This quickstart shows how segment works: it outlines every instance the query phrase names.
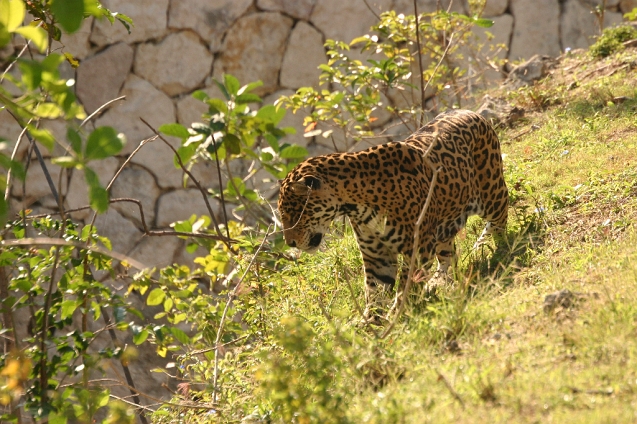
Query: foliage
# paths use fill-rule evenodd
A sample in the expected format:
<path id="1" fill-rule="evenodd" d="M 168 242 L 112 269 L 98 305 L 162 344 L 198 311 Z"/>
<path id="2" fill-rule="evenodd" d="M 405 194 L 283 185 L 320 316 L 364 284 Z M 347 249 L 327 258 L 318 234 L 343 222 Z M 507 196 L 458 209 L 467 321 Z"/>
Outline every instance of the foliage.
<path id="1" fill-rule="evenodd" d="M 468 51 L 476 60 L 472 63 L 477 64 L 484 60 L 494 64 L 492 59 L 481 57 L 478 53 L 482 46 L 476 45 L 472 31 L 473 26 L 489 27 L 494 23 L 487 19 L 441 10 L 436 12 L 419 14 L 417 21 L 415 15 L 404 15 L 391 11 L 381 13 L 380 22 L 372 27 L 372 33 L 354 39 L 348 44 L 342 41 L 328 40 L 325 44 L 329 61 L 321 66 L 320 88 L 302 87 L 293 95 L 279 99 L 279 103 L 295 112 L 301 110 L 308 111 L 305 120 L 307 137 L 317 136 L 359 140 L 365 137 L 379 136 L 373 130 L 380 115 L 386 114 L 405 123 L 413 130 L 420 125 L 429 109 L 425 103 L 425 99 L 435 98 L 435 102 L 448 106 L 461 106 L 468 87 L 463 82 L 466 70 L 457 64 L 467 58 Z M 386 104 L 388 94 L 400 99 L 397 106 Z M 356 57 L 368 55 L 367 64 Z M 360 48 L 360 53 L 351 51 Z M 327 128 L 318 123 L 327 123 Z"/>
<path id="2" fill-rule="evenodd" d="M 616 27 L 606 28 L 594 44 L 589 47 L 589 51 L 590 55 L 596 58 L 602 58 L 624 49 L 624 42 L 637 38 L 637 29 L 629 25 L 621 25 Z"/>
<path id="3" fill-rule="evenodd" d="M 208 112 L 202 116 L 204 123 L 195 123 L 188 129 L 179 124 L 167 124 L 158 128 L 162 133 L 180 138 L 181 146 L 175 159 L 175 166 L 180 167 L 180 161 L 189 168 L 199 161 L 206 160 L 216 162 L 220 174 L 222 163 L 224 173 L 227 177 L 227 184 L 222 193 L 215 193 L 224 201 L 238 204 L 237 211 L 245 210 L 252 220 L 260 221 L 271 213 L 268 207 L 263 213 L 253 209 L 266 201 L 260 198 L 258 193 L 245 183 L 250 180 L 263 169 L 276 179 L 282 179 L 297 164 L 308 155 L 307 150 L 300 146 L 280 142 L 284 136 L 296 132 L 292 127 L 281 128 L 277 127 L 286 112 L 271 105 L 265 105 L 255 109 L 251 106 L 260 103 L 262 99 L 252 92 L 263 84 L 259 81 L 242 86 L 234 76 L 227 74 L 223 77 L 223 82 L 215 81 L 224 98 L 214 98 L 202 91 L 193 92 L 193 97 L 205 103 L 208 107 Z M 231 170 L 235 162 L 244 162 L 250 173 L 245 176 L 234 175 Z"/>

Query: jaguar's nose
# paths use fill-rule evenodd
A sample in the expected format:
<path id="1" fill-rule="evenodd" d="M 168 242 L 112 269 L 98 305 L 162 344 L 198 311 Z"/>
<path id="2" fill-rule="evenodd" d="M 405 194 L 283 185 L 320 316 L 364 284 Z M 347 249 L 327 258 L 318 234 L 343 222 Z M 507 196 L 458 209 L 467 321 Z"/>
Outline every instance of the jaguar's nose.
<path id="1" fill-rule="evenodd" d="M 288 242 L 288 245 L 293 248 L 297 247 L 296 246 L 296 242 L 293 240 L 292 240 Z"/>

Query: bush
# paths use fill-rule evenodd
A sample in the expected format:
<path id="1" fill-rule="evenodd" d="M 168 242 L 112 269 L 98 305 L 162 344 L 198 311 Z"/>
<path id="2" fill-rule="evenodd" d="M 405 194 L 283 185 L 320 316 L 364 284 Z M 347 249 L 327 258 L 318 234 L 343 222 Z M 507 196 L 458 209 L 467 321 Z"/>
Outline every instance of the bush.
<path id="1" fill-rule="evenodd" d="M 599 38 L 589 49 L 590 55 L 596 58 L 603 58 L 608 56 L 623 49 L 624 47 L 623 43 L 630 40 L 637 38 L 637 29 L 636 29 L 630 25 L 621 25 L 623 26 L 614 27 L 605 29 Z"/>

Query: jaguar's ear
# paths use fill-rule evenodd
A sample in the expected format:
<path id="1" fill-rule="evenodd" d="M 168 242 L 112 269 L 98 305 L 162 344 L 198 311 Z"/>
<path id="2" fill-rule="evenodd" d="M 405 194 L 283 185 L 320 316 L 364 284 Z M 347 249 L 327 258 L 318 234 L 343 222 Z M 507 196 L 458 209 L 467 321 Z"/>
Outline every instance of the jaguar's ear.
<path id="1" fill-rule="evenodd" d="M 294 182 L 290 185 L 290 189 L 295 193 L 301 195 L 307 194 L 311 190 L 319 190 L 322 184 L 321 180 L 319 178 L 312 176 L 305 176 L 299 180 Z"/>

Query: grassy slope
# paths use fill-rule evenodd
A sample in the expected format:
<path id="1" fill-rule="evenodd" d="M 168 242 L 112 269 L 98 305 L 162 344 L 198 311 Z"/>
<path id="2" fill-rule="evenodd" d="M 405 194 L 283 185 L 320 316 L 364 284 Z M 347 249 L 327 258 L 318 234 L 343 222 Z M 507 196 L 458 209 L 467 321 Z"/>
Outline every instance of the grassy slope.
<path id="1" fill-rule="evenodd" d="M 325 251 L 312 256 L 303 255 L 298 263 L 266 276 L 266 269 L 250 283 L 263 295 L 244 297 L 249 312 L 243 318 L 259 330 L 259 337 L 220 363 L 224 403 L 222 421 L 237 422 L 248 413 L 257 421 L 266 417 L 276 422 L 489 423 L 496 422 L 627 422 L 637 420 L 637 132 L 637 72 L 629 65 L 637 60 L 637 51 L 631 50 L 601 62 L 577 57 L 564 59 L 549 80 L 510 96 L 513 102 L 527 108 L 527 117 L 513 128 L 501 130 L 507 178 L 513 200 L 509 233 L 513 253 L 469 252 L 481 224 L 473 219 L 458 240 L 460 263 L 456 285 L 445 288 L 437 300 L 414 300 L 387 339 L 378 339 L 377 330 L 358 327 L 359 312 L 355 303 L 363 303 L 361 261 L 355 240 L 348 230 L 344 237 L 332 236 Z M 575 304 L 546 313 L 543 307 L 545 295 L 564 289 L 577 293 Z"/>
<path id="2" fill-rule="evenodd" d="M 509 266 L 508 272 L 449 288 L 438 302 L 416 304 L 386 341 L 375 341 L 372 335 L 366 345 L 375 347 L 374 359 L 357 359 L 372 362 L 377 372 L 353 374 L 343 387 L 365 387 L 365 379 L 386 375 L 388 383 L 381 387 L 373 384 L 349 396 L 351 404 L 346 416 L 353 421 L 398 422 L 625 422 L 637 420 L 637 262 L 637 168 L 636 73 L 627 65 L 637 59 L 635 50 L 604 61 L 590 61 L 584 57 L 565 59 L 547 82 L 512 96 L 515 103 L 545 109 L 528 114 L 524 123 L 501 132 L 508 181 L 516 200 L 512 212 L 512 237 L 526 253 Z M 349 238 L 344 248 L 339 240 L 333 241 L 331 249 L 315 258 L 307 258 L 302 270 L 312 273 L 309 284 L 317 288 L 336 284 L 337 298 L 350 297 L 332 261 L 348 261 L 355 285 L 361 285 L 355 244 Z M 465 253 L 478 230 L 476 222 L 468 227 L 466 241 L 461 242 L 461 282 L 471 269 L 483 269 L 484 261 L 478 255 Z M 545 313 L 542 306 L 546 295 L 565 288 L 580 294 L 574 306 Z M 351 328 L 350 318 L 327 317 L 338 328 Z M 535 224 L 526 237 L 522 228 L 528 222 Z M 516 137 L 533 124 L 541 128 Z M 304 295 L 311 305 L 316 292 Z"/>

